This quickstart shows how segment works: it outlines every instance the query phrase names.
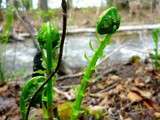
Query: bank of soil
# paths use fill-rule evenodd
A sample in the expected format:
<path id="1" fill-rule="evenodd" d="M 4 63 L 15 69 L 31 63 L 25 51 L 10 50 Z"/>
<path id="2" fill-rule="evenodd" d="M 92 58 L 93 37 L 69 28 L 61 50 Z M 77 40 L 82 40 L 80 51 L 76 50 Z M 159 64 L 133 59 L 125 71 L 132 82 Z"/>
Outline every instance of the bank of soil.
<path id="1" fill-rule="evenodd" d="M 95 110 L 100 110 L 102 114 L 100 114 L 100 120 L 156 120 L 160 119 L 160 72 L 153 70 L 151 63 L 148 60 L 141 62 L 139 60 L 135 60 L 124 64 L 115 64 L 111 66 L 106 65 L 102 65 L 96 72 L 90 83 L 86 93 L 85 98 L 83 102 L 83 107 L 88 109 L 87 105 L 92 110 L 97 111 Z M 19 97 L 21 88 L 20 79 L 16 82 L 11 82 L 0 86 L 0 120 L 20 120 L 19 107 Z M 72 87 L 78 84 L 81 76 L 77 77 L 65 77 L 57 82 L 57 88 L 62 92 L 57 92 L 55 100 L 56 106 L 60 107 L 62 105 L 68 100 L 74 101 L 74 97 L 73 92 L 76 87 Z M 33 109 L 30 116 L 38 120 L 42 119 L 41 115 L 42 112 L 40 108 L 36 108 L 38 109 Z M 82 120 L 94 120 L 96 116 L 92 115 L 85 116 L 84 114 L 80 116 Z M 68 96 L 67 98 L 66 93 Z"/>

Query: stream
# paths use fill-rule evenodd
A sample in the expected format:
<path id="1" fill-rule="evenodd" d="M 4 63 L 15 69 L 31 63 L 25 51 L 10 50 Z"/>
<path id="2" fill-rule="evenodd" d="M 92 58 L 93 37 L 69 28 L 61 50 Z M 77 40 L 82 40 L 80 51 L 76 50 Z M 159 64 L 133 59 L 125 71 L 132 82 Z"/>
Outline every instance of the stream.
<path id="1" fill-rule="evenodd" d="M 139 56 L 143 59 L 147 57 L 152 50 L 153 48 L 151 33 L 149 32 L 141 31 L 143 32 L 130 32 L 126 33 L 120 32 L 113 36 L 111 44 L 108 45 L 105 50 L 104 54 L 105 56 L 109 55 L 108 64 L 113 64 L 119 62 L 117 63 L 125 62 L 131 57 L 134 55 L 138 55 Z M 23 42 L 10 43 L 4 47 L 4 45 L 1 45 L 1 48 L 7 48 L 0 51 L 2 51 L 3 60 L 2 64 L 5 69 L 5 71 L 15 73 L 23 74 L 24 76 L 32 73 L 33 59 L 34 56 L 36 52 L 36 50 L 33 45 L 31 40 L 26 40 Z M 86 34 L 81 34 L 67 35 L 65 43 L 63 60 L 64 66 L 65 66 L 70 69 L 77 69 L 82 68 L 87 65 L 87 61 L 84 56 L 84 53 L 86 53 L 88 57 L 91 57 L 93 53 L 89 46 L 89 42 L 92 41 L 94 47 L 98 46 L 97 44 L 95 35 L 92 33 L 84 33 Z"/>

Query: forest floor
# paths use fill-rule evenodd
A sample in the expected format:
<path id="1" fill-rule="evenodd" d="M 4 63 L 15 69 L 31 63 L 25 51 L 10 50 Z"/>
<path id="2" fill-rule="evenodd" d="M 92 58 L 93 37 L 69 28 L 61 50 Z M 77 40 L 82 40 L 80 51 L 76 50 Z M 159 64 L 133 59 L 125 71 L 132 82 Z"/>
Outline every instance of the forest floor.
<path id="1" fill-rule="evenodd" d="M 83 108 L 87 109 L 89 116 L 82 114 L 81 116 L 81 120 L 95 120 L 97 116 L 98 120 L 160 120 L 160 72 L 154 70 L 150 62 L 146 60 L 146 61 L 142 62 L 135 60 L 129 62 L 125 64 L 115 64 L 111 66 L 102 65 L 96 72 L 90 83 L 83 102 Z M 0 85 L 0 120 L 20 120 L 19 105 L 19 98 L 21 85 L 18 81 L 16 82 L 11 82 L 7 84 Z M 75 88 L 74 86 L 80 81 L 81 75 L 80 73 L 78 76 L 62 77 L 57 81 L 55 101 L 54 101 L 57 107 L 62 120 L 68 120 L 67 118 L 71 111 L 69 106 L 66 107 L 67 103 L 64 101 L 70 101 L 70 102 L 74 100 L 74 96 L 73 92 Z M 32 110 L 30 117 L 36 120 L 41 120 L 42 110 L 39 108 Z"/>
<path id="2" fill-rule="evenodd" d="M 68 26 L 75 28 L 80 27 L 95 27 L 97 19 L 102 12 L 103 12 L 105 8 L 86 8 L 80 9 L 76 8 L 71 10 L 68 12 Z M 159 11 L 155 11 L 153 12 L 149 9 L 142 9 L 138 14 L 134 15 L 132 15 L 130 14 L 128 9 L 121 9 L 119 10 L 122 17 L 121 18 L 121 25 L 134 25 L 151 24 L 155 24 L 160 22 L 160 13 Z M 62 19 L 62 11 L 59 9 L 56 9 L 52 10 L 48 10 L 48 12 L 45 11 L 35 10 L 29 12 L 24 14 L 29 20 L 35 28 L 39 28 L 42 23 L 49 20 L 50 21 L 60 28 L 62 27 L 61 22 L 60 22 Z M 21 22 L 17 19 L 17 22 L 15 22 L 15 29 L 19 32 L 23 32 L 25 31 Z"/>

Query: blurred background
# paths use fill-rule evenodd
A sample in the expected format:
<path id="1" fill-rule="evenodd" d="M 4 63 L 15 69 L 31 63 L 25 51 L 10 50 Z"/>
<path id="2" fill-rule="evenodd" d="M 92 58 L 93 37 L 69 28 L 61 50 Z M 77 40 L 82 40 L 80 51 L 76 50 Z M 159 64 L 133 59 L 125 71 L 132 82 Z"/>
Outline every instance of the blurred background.
<path id="1" fill-rule="evenodd" d="M 93 41 L 95 47 L 97 47 L 95 29 L 97 19 L 100 14 L 107 8 L 111 6 L 116 6 L 120 12 L 121 16 L 121 27 L 117 34 L 113 38 L 112 43 L 107 47 L 105 52 L 108 57 L 107 64 L 113 64 L 116 62 L 124 62 L 128 60 L 128 58 L 134 55 L 137 55 L 145 59 L 153 49 L 153 46 L 151 34 L 151 30 L 158 28 L 160 28 L 160 1 L 158 0 L 67 0 L 68 8 L 68 23 L 67 36 L 65 44 L 63 60 L 63 68 L 65 74 L 72 74 L 82 70 L 87 63 L 87 62 L 83 56 L 85 52 L 89 57 L 93 54 L 89 47 L 89 41 Z M 61 32 L 62 25 L 62 21 L 61 0 L 0 0 L 0 67 L 0 80 L 16 80 L 27 79 L 32 75 L 33 58 L 37 50 L 35 45 L 33 39 L 40 26 L 45 22 L 49 21 L 55 24 Z"/>

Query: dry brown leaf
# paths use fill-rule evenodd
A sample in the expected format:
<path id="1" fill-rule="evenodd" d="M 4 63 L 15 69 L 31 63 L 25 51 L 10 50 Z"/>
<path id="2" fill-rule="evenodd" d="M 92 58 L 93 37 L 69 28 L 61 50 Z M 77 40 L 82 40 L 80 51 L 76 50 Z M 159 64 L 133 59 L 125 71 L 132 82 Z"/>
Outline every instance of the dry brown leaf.
<path id="1" fill-rule="evenodd" d="M 150 91 L 146 90 L 140 90 L 139 88 L 135 87 L 131 89 L 133 90 L 131 91 L 136 91 L 136 93 L 141 94 L 139 95 L 145 98 L 150 99 L 152 97 L 152 93 Z"/>
<path id="2" fill-rule="evenodd" d="M 119 91 L 121 91 L 125 89 L 124 86 L 123 86 L 120 84 L 116 86 L 116 90 Z"/>
<path id="3" fill-rule="evenodd" d="M 114 81 L 119 80 L 122 79 L 120 77 L 116 75 L 112 75 L 110 78 L 112 80 L 116 80 Z"/>
<path id="4" fill-rule="evenodd" d="M 119 95 L 122 101 L 125 101 L 127 98 L 125 94 L 126 93 L 122 93 Z"/>
<path id="5" fill-rule="evenodd" d="M 152 93 L 149 91 L 139 91 L 142 96 L 149 99 L 152 97 Z"/>
<path id="6" fill-rule="evenodd" d="M 91 104 L 88 108 L 93 111 L 101 111 L 105 110 L 105 107 L 103 106 L 91 106 Z"/>
<path id="7" fill-rule="evenodd" d="M 104 89 L 105 87 L 103 84 L 99 83 L 96 85 L 98 89 Z"/>
<path id="8" fill-rule="evenodd" d="M 6 85 L 2 87 L 0 87 L 0 96 L 4 96 L 2 95 L 6 94 L 7 89 L 8 91 L 8 86 Z"/>
<path id="9" fill-rule="evenodd" d="M 127 119 L 123 119 L 126 120 L 134 120 L 131 118 L 125 118 Z"/>
<path id="10" fill-rule="evenodd" d="M 155 112 L 154 115 L 156 118 L 160 118 L 160 112 Z"/>
<path id="11" fill-rule="evenodd" d="M 151 100 L 149 99 L 145 99 L 143 102 L 145 106 L 149 109 L 153 110 L 157 112 L 158 111 L 160 111 L 160 106 Z"/>
<path id="12" fill-rule="evenodd" d="M 138 102 L 142 101 L 145 106 L 149 109 L 156 111 L 159 111 L 160 110 L 160 106 L 150 99 L 148 99 L 152 97 L 150 96 L 152 96 L 150 92 L 143 91 L 137 88 L 133 88 L 135 89 L 133 90 L 128 94 L 128 98 L 133 102 Z"/>
<path id="13" fill-rule="evenodd" d="M 144 81 L 139 79 L 140 78 L 136 78 L 134 81 L 134 85 L 138 87 L 144 87 L 145 85 Z"/>
<path id="14" fill-rule="evenodd" d="M 130 101 L 134 102 L 138 102 L 143 100 L 142 96 L 141 96 L 135 92 L 131 91 L 130 91 L 127 96 Z"/>
<path id="15" fill-rule="evenodd" d="M 136 75 L 144 73 L 144 68 L 141 66 L 139 66 L 136 71 L 135 73 Z"/>

